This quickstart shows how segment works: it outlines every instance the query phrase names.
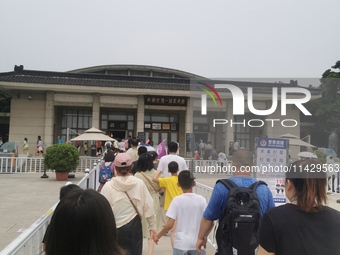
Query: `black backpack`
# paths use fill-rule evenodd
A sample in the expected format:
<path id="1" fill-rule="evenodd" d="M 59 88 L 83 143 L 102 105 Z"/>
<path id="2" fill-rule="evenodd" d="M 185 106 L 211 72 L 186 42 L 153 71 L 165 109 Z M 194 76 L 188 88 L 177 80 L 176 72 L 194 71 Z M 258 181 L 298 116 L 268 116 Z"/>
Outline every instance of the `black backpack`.
<path id="1" fill-rule="evenodd" d="M 261 181 L 256 182 L 247 188 L 248 187 L 238 187 L 233 181 L 226 179 L 220 179 L 216 183 L 220 182 L 229 190 L 226 209 L 220 222 L 216 234 L 216 239 L 218 246 L 218 255 L 256 255 L 258 244 L 258 233 L 260 220 L 261 216 L 260 211 L 260 203 L 256 191 L 255 191 L 259 184 L 263 184 L 267 185 L 265 182 Z"/>

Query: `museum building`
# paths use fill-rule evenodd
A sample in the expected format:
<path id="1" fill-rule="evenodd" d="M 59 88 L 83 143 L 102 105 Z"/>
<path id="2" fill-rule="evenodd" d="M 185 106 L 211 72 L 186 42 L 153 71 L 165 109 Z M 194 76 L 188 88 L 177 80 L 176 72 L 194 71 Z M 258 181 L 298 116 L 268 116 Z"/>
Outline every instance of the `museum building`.
<path id="1" fill-rule="evenodd" d="M 279 101 L 276 110 L 268 116 L 255 116 L 246 108 L 243 116 L 233 114 L 233 108 L 237 107 L 233 102 L 233 96 L 228 89 L 217 89 L 220 103 L 216 104 L 213 98 L 208 96 L 207 105 L 208 113 L 202 116 L 202 93 L 207 90 L 197 91 L 192 89 L 193 81 L 203 81 L 209 85 L 210 81 L 200 76 L 183 71 L 153 66 L 131 65 L 108 65 L 79 69 L 67 72 L 61 72 L 30 70 L 25 70 L 23 66 L 15 66 L 12 72 L 0 73 L 0 90 L 2 94 L 11 97 L 10 113 L 0 113 L 0 120 L 2 129 L 8 127 L 9 141 L 22 141 L 27 136 L 30 147 L 30 153 L 34 153 L 37 138 L 40 134 L 46 147 L 56 143 L 59 135 L 65 142 L 92 127 L 99 128 L 106 134 L 114 138 L 138 137 L 144 140 L 151 138 L 157 146 L 162 140 L 179 142 L 181 148 L 180 155 L 190 157 L 195 144 L 201 141 L 212 143 L 213 148 L 228 151 L 229 142 L 239 140 L 242 147 L 253 149 L 255 138 L 260 136 L 277 137 L 285 133 L 290 133 L 300 137 L 301 133 L 308 134 L 308 126 L 301 125 L 300 120 L 301 111 L 293 105 L 286 105 L 286 119 L 295 120 L 298 124 L 293 127 L 293 123 L 282 125 L 281 105 Z M 237 87 L 247 96 L 248 88 L 252 88 L 252 99 L 254 108 L 265 110 L 272 107 L 272 88 L 278 88 L 278 94 L 282 88 L 301 88 L 295 80 L 289 83 L 275 82 L 271 83 L 257 82 L 227 81 Z M 316 89 L 307 88 L 311 93 L 311 100 L 321 97 L 321 92 Z M 216 119 L 223 120 L 226 124 L 213 126 Z M 298 98 L 302 96 L 292 92 L 291 98 Z M 280 120 L 272 123 L 266 119 Z"/>

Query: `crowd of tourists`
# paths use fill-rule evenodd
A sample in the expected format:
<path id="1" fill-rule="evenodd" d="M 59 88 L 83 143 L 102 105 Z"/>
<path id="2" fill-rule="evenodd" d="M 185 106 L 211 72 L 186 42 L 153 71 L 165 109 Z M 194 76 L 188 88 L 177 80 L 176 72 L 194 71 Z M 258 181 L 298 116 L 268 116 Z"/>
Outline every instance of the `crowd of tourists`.
<path id="1" fill-rule="evenodd" d="M 171 142 L 167 145 L 169 154 L 158 159 L 156 151 L 148 151 L 132 139 L 130 148 L 125 152 L 108 149 L 100 166 L 100 185 L 98 191 L 77 189 L 71 190 L 60 201 L 53 215 L 44 239 L 45 255 L 67 254 L 84 255 L 101 254 L 105 255 L 122 254 L 141 255 L 143 250 L 143 238 L 148 238 L 148 255 L 153 254 L 155 246 L 164 235 L 170 235 L 171 246 L 174 255 L 195 255 L 206 253 L 207 238 L 214 226 L 215 221 L 219 222 L 216 234 L 217 244 L 216 254 L 262 255 L 271 254 L 315 254 L 319 255 L 340 254 L 340 244 L 337 239 L 340 233 L 340 213 L 326 206 L 326 177 L 319 173 L 304 171 L 300 173 L 286 173 L 285 190 L 289 204 L 275 207 L 272 194 L 266 184 L 253 178 L 247 173 L 237 171 L 227 180 L 219 180 L 214 187 L 208 205 L 204 197 L 194 193 L 195 178 L 189 170 L 184 159 L 177 154 L 179 148 L 177 142 Z M 245 148 L 234 151 L 232 163 L 236 170 L 245 165 L 253 166 L 253 153 Z M 292 163 L 303 169 L 308 166 L 320 164 L 317 160 L 309 159 Z"/>

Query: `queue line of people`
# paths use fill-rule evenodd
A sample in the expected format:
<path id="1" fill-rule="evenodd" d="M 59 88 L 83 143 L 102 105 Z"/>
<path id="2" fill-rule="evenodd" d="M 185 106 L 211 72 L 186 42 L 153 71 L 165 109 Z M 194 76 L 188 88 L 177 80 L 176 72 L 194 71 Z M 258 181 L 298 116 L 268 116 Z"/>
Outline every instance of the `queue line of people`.
<path id="1" fill-rule="evenodd" d="M 211 199 L 206 207 L 204 198 L 192 194 L 192 188 L 195 184 L 193 174 L 185 169 L 178 171 L 177 182 L 183 194 L 173 197 L 166 214 L 168 218 L 166 222 L 161 221 L 158 193 L 162 191 L 160 186 L 163 181 L 159 181 L 159 174 L 151 163 L 155 159 L 147 153 L 141 154 L 137 162 L 137 170 L 134 177 L 130 172 L 132 165 L 131 157 L 124 153 L 118 153 L 114 161 L 114 178 L 105 184 L 101 192 L 110 207 L 115 224 L 116 235 L 114 241 L 117 246 L 115 253 L 107 252 L 97 252 L 101 250 L 94 244 L 98 251 L 94 253 L 84 252 L 63 253 L 61 254 L 142 254 L 142 243 L 143 236 L 149 238 L 149 254 L 152 254 L 154 247 L 153 240 L 156 244 L 162 236 L 173 228 L 175 234 L 173 250 L 173 254 L 204 254 L 208 235 L 213 227 L 212 222 L 220 217 L 227 204 L 226 200 L 228 191 L 220 185 L 215 185 Z M 336 238 L 340 232 L 340 213 L 326 206 L 326 176 L 321 175 L 315 176 L 310 172 L 304 172 L 297 176 L 292 173 L 287 173 L 285 186 L 287 198 L 291 202 L 281 207 L 274 207 L 273 199 L 266 186 L 260 185 L 256 191 L 259 197 L 262 219 L 259 234 L 259 255 L 288 254 L 321 254 L 340 254 L 340 245 Z M 239 149 L 234 155 L 232 164 L 237 168 L 246 163 L 252 164 L 252 154 L 247 150 Z M 239 171 L 234 178 L 239 186 L 247 186 L 257 180 L 247 176 L 243 176 Z M 319 164 L 316 160 L 309 159 L 292 163 L 298 166 L 306 167 Z M 49 249 L 49 240 L 46 240 L 46 255 L 57 254 Z M 215 254 L 225 254 L 217 252 L 222 249 L 217 249 Z M 70 227 L 65 223 L 64 228 Z M 194 240 L 188 236 L 195 236 Z M 82 224 L 87 225 L 86 220 Z M 75 242 L 81 242 L 78 238 Z M 51 222 L 55 219 L 53 215 Z"/>

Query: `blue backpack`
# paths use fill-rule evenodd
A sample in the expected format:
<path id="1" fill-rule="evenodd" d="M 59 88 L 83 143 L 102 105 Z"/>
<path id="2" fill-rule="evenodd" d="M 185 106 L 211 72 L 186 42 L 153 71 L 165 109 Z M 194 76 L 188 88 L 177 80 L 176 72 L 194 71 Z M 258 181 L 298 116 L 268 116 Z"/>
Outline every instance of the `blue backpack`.
<path id="1" fill-rule="evenodd" d="M 112 161 L 107 167 L 104 162 L 102 169 L 100 169 L 99 174 L 99 181 L 101 184 L 105 184 L 107 181 L 107 179 L 111 179 L 113 176 L 113 174 L 111 169 Z"/>

